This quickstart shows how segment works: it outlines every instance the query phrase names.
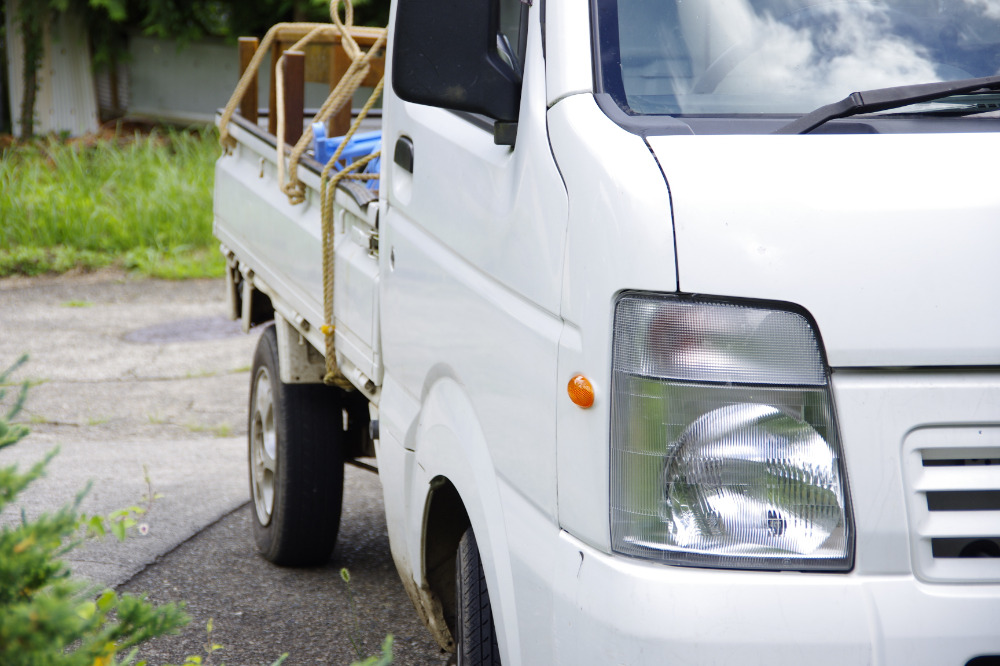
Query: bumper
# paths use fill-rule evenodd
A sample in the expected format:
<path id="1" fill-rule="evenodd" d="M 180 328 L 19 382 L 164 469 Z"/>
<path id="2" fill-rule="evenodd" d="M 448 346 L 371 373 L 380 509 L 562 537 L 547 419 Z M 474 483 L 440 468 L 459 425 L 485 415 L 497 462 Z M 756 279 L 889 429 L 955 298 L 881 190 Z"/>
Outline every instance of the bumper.
<path id="1" fill-rule="evenodd" d="M 1000 664 L 1000 558 L 957 557 L 936 549 L 941 544 L 981 540 L 997 541 L 1000 536 L 1000 511 L 994 506 L 1000 482 L 1000 384 L 1000 371 L 993 369 L 890 371 L 835 370 L 832 382 L 853 508 L 856 543 L 854 570 L 845 574 L 746 572 L 674 567 L 611 554 L 607 527 L 578 520 L 563 521 L 564 533 L 550 532 L 557 582 L 552 586 L 554 661 L 565 664 L 846 664 L 964 666 L 975 657 L 992 656 Z M 577 519 L 580 505 L 599 516 L 592 503 L 607 496 L 591 477 L 590 489 L 568 473 L 560 478 L 560 512 Z M 931 509 L 932 494 L 956 497 L 988 497 L 982 505 Z"/>
<path id="2" fill-rule="evenodd" d="M 561 664 L 746 664 L 791 665 L 850 664 L 964 666 L 969 660 L 982 655 L 1000 655 L 1000 585 L 927 585 L 910 576 L 862 576 L 858 574 L 820 574 L 717 571 L 671 567 L 600 553 L 563 532 L 559 537 L 558 555 L 560 576 L 555 592 L 555 651 Z"/>

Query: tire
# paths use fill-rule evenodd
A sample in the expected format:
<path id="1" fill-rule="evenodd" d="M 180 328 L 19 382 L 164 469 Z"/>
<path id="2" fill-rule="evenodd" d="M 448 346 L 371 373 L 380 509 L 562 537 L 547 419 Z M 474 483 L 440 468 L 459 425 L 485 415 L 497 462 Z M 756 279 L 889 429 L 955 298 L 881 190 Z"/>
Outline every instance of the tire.
<path id="1" fill-rule="evenodd" d="M 456 653 L 458 666 L 499 666 L 501 661 L 494 621 L 484 571 L 473 531 L 469 527 L 461 538 L 456 559 Z"/>
<path id="2" fill-rule="evenodd" d="M 310 566 L 323 564 L 329 560 L 335 546 L 341 514 L 344 467 L 342 445 L 342 405 L 344 392 L 336 388 L 311 384 L 283 384 L 280 380 L 276 333 L 272 324 L 262 331 L 254 356 L 249 399 L 248 446 L 250 491 L 254 507 L 253 533 L 257 549 L 268 561 L 285 566 Z"/>

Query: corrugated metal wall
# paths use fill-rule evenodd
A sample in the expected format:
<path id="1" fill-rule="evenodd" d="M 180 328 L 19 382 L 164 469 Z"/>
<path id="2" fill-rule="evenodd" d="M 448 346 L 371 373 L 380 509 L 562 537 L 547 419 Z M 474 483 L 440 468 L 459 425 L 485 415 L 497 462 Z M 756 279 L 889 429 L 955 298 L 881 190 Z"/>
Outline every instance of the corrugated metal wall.
<path id="1" fill-rule="evenodd" d="M 114 80 L 109 70 L 94 75 L 86 30 L 79 19 L 64 15 L 46 38 L 47 48 L 45 60 L 39 74 L 40 88 L 36 104 L 35 133 L 66 132 L 74 136 L 98 130 L 99 111 L 105 119 L 122 116 L 186 123 L 212 123 L 216 110 L 226 104 L 238 80 L 238 57 L 236 45 L 210 40 L 186 45 L 179 49 L 176 42 L 135 34 L 129 40 L 129 58 L 118 66 Z M 0 0 L 6 7 L 9 98 L 15 134 L 20 135 L 20 104 L 23 92 L 23 52 L 21 35 L 12 18 L 17 0 Z M 320 107 L 330 90 L 325 84 L 307 83 L 306 88 L 306 107 Z M 259 86 L 259 106 L 267 106 L 269 83 L 269 66 L 261 67 Z M 356 95 L 355 106 L 360 106 L 367 98 L 367 91 Z"/>
<path id="2" fill-rule="evenodd" d="M 239 59 L 236 44 L 207 40 L 186 45 L 179 50 L 175 42 L 135 34 L 130 40 L 129 84 L 130 94 L 127 112 L 129 116 L 154 118 L 178 122 L 213 122 L 215 111 L 227 103 L 239 79 Z M 308 83 L 306 87 L 306 106 L 319 107 L 330 93 L 327 85 Z M 259 83 L 259 107 L 268 105 L 269 68 L 266 63 L 261 69 Z"/>
<path id="3" fill-rule="evenodd" d="M 239 62 L 235 45 L 209 42 L 191 43 L 178 50 L 177 43 L 146 36 L 135 35 L 130 38 L 130 97 L 127 110 L 130 116 L 148 117 L 176 122 L 212 123 L 216 109 L 225 105 L 239 77 Z"/>
<path id="4" fill-rule="evenodd" d="M 67 132 L 74 136 L 98 130 L 98 115 L 89 44 L 86 31 L 80 18 L 69 14 L 62 14 L 45 34 L 45 56 L 39 72 L 39 86 L 35 110 L 35 131 L 39 134 L 51 132 Z M 23 42 L 19 28 L 13 20 L 17 0 L 5 0 L 7 37 L 8 76 L 11 110 L 15 135 L 21 135 L 20 108 L 23 93 Z"/>

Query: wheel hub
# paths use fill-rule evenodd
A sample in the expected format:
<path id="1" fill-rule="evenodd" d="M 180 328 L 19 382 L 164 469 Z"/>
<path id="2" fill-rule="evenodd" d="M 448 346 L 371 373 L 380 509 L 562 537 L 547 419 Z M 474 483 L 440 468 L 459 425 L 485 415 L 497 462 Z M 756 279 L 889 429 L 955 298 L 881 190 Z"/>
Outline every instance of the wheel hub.
<path id="1" fill-rule="evenodd" d="M 274 399 L 271 381 L 267 369 L 262 367 L 258 371 L 254 381 L 254 400 L 251 408 L 250 439 L 250 458 L 252 494 L 259 524 L 266 526 L 270 523 L 274 507 L 275 491 L 275 478 L 277 458 L 277 439 L 275 419 Z"/>

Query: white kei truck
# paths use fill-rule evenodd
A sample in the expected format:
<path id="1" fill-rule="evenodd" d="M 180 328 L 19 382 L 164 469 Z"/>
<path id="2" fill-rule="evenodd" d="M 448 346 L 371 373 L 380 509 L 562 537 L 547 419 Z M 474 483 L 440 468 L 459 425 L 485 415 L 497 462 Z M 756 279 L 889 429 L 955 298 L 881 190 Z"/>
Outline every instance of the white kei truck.
<path id="1" fill-rule="evenodd" d="M 998 0 L 393 0 L 387 36 L 378 180 L 330 183 L 317 148 L 297 163 L 298 201 L 281 192 L 291 144 L 241 114 L 221 119 L 229 144 L 216 170 L 215 231 L 227 256 L 233 316 L 264 329 L 254 358 L 249 409 L 249 457 L 257 548 L 281 565 L 324 562 L 337 540 L 345 462 L 378 467 L 393 558 L 411 599 L 435 639 L 462 664 L 999 666 L 1000 658 L 1000 23 Z"/>

